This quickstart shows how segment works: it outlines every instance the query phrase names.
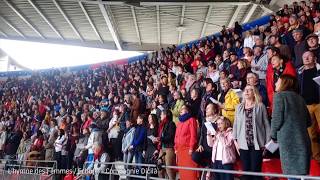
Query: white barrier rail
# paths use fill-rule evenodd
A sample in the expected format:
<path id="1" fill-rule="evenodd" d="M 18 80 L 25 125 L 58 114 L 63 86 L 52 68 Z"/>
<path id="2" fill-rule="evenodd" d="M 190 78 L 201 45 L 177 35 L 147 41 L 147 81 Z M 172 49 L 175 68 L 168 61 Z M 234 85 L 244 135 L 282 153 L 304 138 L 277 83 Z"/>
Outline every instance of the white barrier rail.
<path id="1" fill-rule="evenodd" d="M 179 170 L 179 169 L 186 170 L 196 171 L 204 173 L 206 172 L 217 173 L 221 173 L 237 175 L 256 176 L 264 177 L 283 178 L 294 178 L 302 180 L 320 180 L 320 176 L 295 175 L 280 174 L 272 173 L 251 172 L 245 171 L 225 170 L 209 168 L 193 168 L 189 167 L 173 166 L 169 166 L 161 165 L 161 168 L 165 169 L 166 168 L 172 169 Z M 111 168 L 107 168 L 105 172 L 100 172 L 101 174 L 116 175 L 121 175 L 121 173 L 117 173 L 117 170 L 113 169 L 114 167 L 118 165 L 129 166 L 135 167 L 136 166 L 148 168 L 148 169 L 153 168 L 158 168 L 158 166 L 154 164 L 137 164 L 133 163 L 115 162 L 110 162 L 108 163 L 100 163 L 98 164 L 103 164 L 109 166 L 111 166 Z M 145 170 L 143 174 L 145 175 L 134 175 L 128 174 L 125 176 L 130 177 L 143 179 L 164 180 L 163 178 L 151 177 L 148 170 Z M 93 162 L 87 162 L 84 164 L 88 164 Z M 84 176 L 84 174 L 79 174 L 80 176 Z"/>

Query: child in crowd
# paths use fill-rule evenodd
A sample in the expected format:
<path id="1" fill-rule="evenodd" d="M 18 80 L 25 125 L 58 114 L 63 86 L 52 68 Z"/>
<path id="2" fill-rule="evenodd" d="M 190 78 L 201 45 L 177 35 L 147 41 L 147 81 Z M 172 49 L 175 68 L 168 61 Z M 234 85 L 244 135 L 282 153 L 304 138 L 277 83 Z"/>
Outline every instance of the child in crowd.
<path id="1" fill-rule="evenodd" d="M 227 118 L 221 117 L 217 120 L 218 132 L 215 133 L 217 134 L 208 133 L 207 136 L 207 141 L 209 146 L 212 147 L 212 160 L 214 164 L 214 169 L 233 170 L 234 163 L 236 162 L 236 149 L 233 141 L 231 123 Z M 232 174 L 219 173 L 215 173 L 215 180 L 233 180 L 234 178 Z"/>

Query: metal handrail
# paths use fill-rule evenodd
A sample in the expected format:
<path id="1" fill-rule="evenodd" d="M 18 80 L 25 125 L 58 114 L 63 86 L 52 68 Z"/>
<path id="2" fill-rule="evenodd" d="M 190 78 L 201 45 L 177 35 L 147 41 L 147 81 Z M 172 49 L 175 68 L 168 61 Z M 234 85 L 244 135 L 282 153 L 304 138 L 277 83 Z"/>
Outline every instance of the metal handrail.
<path id="1" fill-rule="evenodd" d="M 252 172 L 246 171 L 226 170 L 219 169 L 199 168 L 186 167 L 178 166 L 167 166 L 163 165 L 160 167 L 164 168 L 175 169 L 189 170 L 205 172 L 224 173 L 228 174 L 241 175 L 256 176 L 269 177 L 288 178 L 294 178 L 304 180 L 308 179 L 309 180 L 320 180 L 320 176 L 316 176 L 296 175 L 290 175 L 284 174 L 270 173 Z M 144 167 L 157 167 L 156 165 L 152 164 L 139 164 L 133 163 L 115 162 L 108 162 L 104 163 L 100 163 L 98 164 L 113 165 L 128 165 Z M 141 176 L 138 178 L 147 179 L 160 179 L 162 178 L 158 178 L 150 177 L 146 178 L 146 176 Z M 111 173 L 105 172 L 100 172 L 103 174 L 109 174 Z M 98 163 L 96 162 L 85 162 L 86 164 L 89 163 Z M 148 173 L 148 170 L 144 172 Z M 115 175 L 120 175 L 119 173 Z"/>

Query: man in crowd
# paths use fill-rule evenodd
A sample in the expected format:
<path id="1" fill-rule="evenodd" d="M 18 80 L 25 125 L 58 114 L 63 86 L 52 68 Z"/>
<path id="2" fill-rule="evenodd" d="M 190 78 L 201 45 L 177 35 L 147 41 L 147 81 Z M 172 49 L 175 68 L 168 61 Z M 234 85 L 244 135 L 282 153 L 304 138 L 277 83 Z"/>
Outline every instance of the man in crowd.
<path id="1" fill-rule="evenodd" d="M 320 96 L 319 85 L 315 82 L 314 78 L 315 78 L 320 76 L 320 65 L 316 63 L 316 58 L 312 51 L 305 51 L 302 57 L 303 59 L 303 64 L 298 70 L 299 88 L 301 96 L 303 97 L 306 103 L 312 120 L 312 124 L 308 130 L 311 141 L 313 156 L 314 159 L 320 162 L 320 145 L 319 138 L 318 127 L 320 127 Z"/>

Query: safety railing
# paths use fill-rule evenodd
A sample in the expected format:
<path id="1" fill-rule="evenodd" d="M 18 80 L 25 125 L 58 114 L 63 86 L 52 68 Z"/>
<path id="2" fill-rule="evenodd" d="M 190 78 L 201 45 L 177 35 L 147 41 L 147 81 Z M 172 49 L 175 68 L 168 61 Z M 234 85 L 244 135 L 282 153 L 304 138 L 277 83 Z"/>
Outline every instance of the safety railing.
<path id="1" fill-rule="evenodd" d="M 165 180 L 165 178 L 152 177 L 154 170 L 149 171 L 152 168 L 183 170 L 197 171 L 203 175 L 207 173 L 217 173 L 232 174 L 238 176 L 257 176 L 261 177 L 280 178 L 293 178 L 301 180 L 320 180 L 320 176 L 293 175 L 281 174 L 271 173 L 251 172 L 245 171 L 227 170 L 208 168 L 196 168 L 176 166 L 166 166 L 164 165 L 158 166 L 154 164 L 137 164 L 133 163 L 115 162 L 102 163 L 92 162 L 86 162 L 84 167 L 88 167 L 86 165 L 94 163 L 101 165 L 105 165 L 106 166 L 105 170 L 101 172 L 97 172 L 92 168 L 92 175 L 98 173 L 106 175 L 109 175 L 108 179 L 111 180 L 115 178 L 112 176 L 119 176 L 119 179 L 126 179 L 127 177 L 150 180 Z M 77 174 L 79 180 L 87 176 L 90 176 L 90 173 L 83 174 L 81 172 Z M 137 165 L 140 169 L 141 174 L 137 174 L 129 173 L 136 171 Z M 116 166 L 129 166 L 129 169 L 117 169 Z M 198 179 L 205 179 L 205 175 Z"/>

